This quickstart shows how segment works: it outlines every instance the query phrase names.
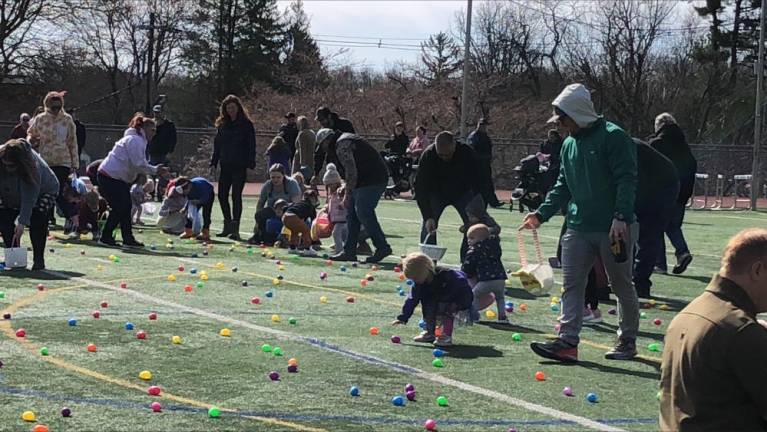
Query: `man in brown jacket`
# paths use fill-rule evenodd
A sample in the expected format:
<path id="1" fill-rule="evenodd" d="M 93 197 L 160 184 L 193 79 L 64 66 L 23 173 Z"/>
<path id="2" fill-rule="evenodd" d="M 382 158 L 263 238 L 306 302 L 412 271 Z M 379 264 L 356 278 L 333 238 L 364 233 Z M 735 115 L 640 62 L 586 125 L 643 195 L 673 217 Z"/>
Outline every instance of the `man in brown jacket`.
<path id="1" fill-rule="evenodd" d="M 757 320 L 756 315 L 767 311 L 767 229 L 749 229 L 741 232 L 730 240 L 725 250 L 720 270 L 703 293 L 680 312 L 671 323 L 666 335 L 662 367 L 661 388 L 660 429 L 666 431 L 767 431 L 767 329 Z"/>

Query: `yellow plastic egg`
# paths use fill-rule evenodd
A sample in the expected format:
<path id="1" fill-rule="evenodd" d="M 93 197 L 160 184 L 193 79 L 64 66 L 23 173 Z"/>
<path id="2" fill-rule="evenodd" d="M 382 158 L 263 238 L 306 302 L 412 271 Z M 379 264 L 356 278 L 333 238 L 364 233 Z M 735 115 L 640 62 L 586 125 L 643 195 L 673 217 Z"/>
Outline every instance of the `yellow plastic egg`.
<path id="1" fill-rule="evenodd" d="M 183 341 L 181 337 L 179 336 L 173 336 L 172 339 L 172 343 L 175 344 L 182 344 Z"/>
<path id="2" fill-rule="evenodd" d="M 139 378 L 143 380 L 147 381 L 152 379 L 152 374 L 150 371 L 146 370 L 139 372 Z"/>
<path id="3" fill-rule="evenodd" d="M 485 313 L 485 314 L 488 319 L 492 319 L 496 317 L 496 313 L 492 310 L 487 310 Z"/>
<path id="4" fill-rule="evenodd" d="M 23 411 L 22 418 L 23 420 L 28 422 L 32 422 L 36 421 L 36 416 L 34 412 L 32 411 L 25 411 L 24 413 Z"/>
<path id="5" fill-rule="evenodd" d="M 281 319 L 279 315 L 275 314 L 271 317 L 272 322 L 273 322 L 277 323 L 281 321 Z"/>
<path id="6" fill-rule="evenodd" d="M 229 337 L 231 334 L 231 330 L 227 328 L 222 328 L 220 332 L 220 336 L 225 337 Z"/>

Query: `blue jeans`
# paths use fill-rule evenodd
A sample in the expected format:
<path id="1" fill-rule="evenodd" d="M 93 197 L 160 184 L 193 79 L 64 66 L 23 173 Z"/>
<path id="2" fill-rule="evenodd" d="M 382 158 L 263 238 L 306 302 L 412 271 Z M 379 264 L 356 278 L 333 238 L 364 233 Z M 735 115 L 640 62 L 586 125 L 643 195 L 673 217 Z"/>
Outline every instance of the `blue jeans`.
<path id="1" fill-rule="evenodd" d="M 671 218 L 665 230 L 665 234 L 675 249 L 675 255 L 678 257 L 690 253 L 689 248 L 684 237 L 682 229 L 686 208 L 684 204 L 675 203 L 672 211 Z M 665 241 L 662 241 L 660 247 L 661 247 L 656 264 L 656 266 L 667 271 L 667 263 Z"/>
<path id="2" fill-rule="evenodd" d="M 377 250 L 384 250 L 390 247 L 379 223 L 376 215 L 375 210 L 386 187 L 385 184 L 355 188 L 351 192 L 351 204 L 347 216 L 347 224 L 348 232 L 344 248 L 344 252 L 348 255 L 356 256 L 356 250 L 359 239 L 359 234 L 363 226 Z"/>
<path id="3" fill-rule="evenodd" d="M 447 206 L 453 206 L 456 210 L 461 218 L 463 224 L 468 223 L 468 217 L 466 211 L 466 207 L 476 194 L 467 191 L 466 193 L 451 200 L 448 200 L 438 196 L 432 196 L 430 200 L 430 206 L 434 215 L 434 220 L 438 223 L 441 216 Z M 425 226 L 426 220 L 424 220 L 422 225 L 421 236 L 421 241 L 427 244 L 437 244 L 437 234 L 427 237 L 427 232 Z M 460 250 L 460 258 L 462 262 L 468 249 L 468 244 L 465 232 L 464 234 Z"/>

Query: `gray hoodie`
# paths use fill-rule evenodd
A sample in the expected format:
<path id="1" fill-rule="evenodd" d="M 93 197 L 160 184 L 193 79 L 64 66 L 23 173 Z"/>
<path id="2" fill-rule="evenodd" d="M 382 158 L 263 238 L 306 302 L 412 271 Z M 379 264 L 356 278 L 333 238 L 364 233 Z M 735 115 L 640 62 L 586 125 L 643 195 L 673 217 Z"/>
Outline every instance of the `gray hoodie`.
<path id="1" fill-rule="evenodd" d="M 36 151 L 34 151 L 26 140 L 24 140 L 26 150 L 30 152 L 34 158 L 37 166 L 37 173 L 34 174 L 38 180 L 37 184 L 31 184 L 23 181 L 17 174 L 6 172 L 0 168 L 0 207 L 19 210 L 18 223 L 29 227 L 32 211 L 37 203 L 38 199 L 42 194 L 57 195 L 59 190 L 59 183 L 54 173 Z"/>

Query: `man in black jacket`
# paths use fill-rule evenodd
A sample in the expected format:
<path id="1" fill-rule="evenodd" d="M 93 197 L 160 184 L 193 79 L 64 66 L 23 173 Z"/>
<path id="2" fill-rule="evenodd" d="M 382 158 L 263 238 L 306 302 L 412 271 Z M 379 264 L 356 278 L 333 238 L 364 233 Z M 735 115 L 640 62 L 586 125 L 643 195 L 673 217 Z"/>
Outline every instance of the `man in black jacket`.
<path id="1" fill-rule="evenodd" d="M 679 180 L 675 166 L 669 159 L 642 141 L 635 139 L 637 146 L 637 185 L 635 203 L 635 211 L 639 224 L 639 231 L 633 276 L 633 280 L 638 297 L 649 298 L 652 284 L 650 280 L 656 262 L 662 250 L 663 234 L 673 214 L 676 201 L 679 191 Z"/>
<path id="2" fill-rule="evenodd" d="M 395 132 L 392 136 L 390 140 L 385 143 L 385 148 L 388 149 L 390 154 L 395 155 L 404 155 L 408 147 L 409 143 L 409 138 L 405 132 L 405 127 L 403 122 L 397 122 L 395 126 Z"/>
<path id="3" fill-rule="evenodd" d="M 287 122 L 281 125 L 279 130 L 279 134 L 284 140 L 288 146 L 290 150 L 290 166 L 292 166 L 292 161 L 294 156 L 296 152 L 296 148 L 295 143 L 299 132 L 297 128 L 296 121 L 296 114 L 292 112 L 288 112 L 285 116 Z"/>
<path id="4" fill-rule="evenodd" d="M 436 244 L 437 239 L 436 232 L 441 215 L 447 206 L 453 206 L 459 214 L 464 224 L 469 223 L 465 208 L 479 191 L 481 186 L 481 180 L 478 174 L 478 164 L 474 151 L 468 145 L 456 143 L 452 133 L 443 131 L 436 136 L 435 143 L 429 146 L 423 153 L 420 160 L 415 182 L 415 191 L 417 203 L 421 212 L 423 221 L 421 236 L 422 241 L 429 244 Z M 468 246 L 467 240 L 464 233 L 460 254 L 462 261 Z"/>
<path id="5" fill-rule="evenodd" d="M 150 164 L 156 165 L 160 164 L 166 166 L 170 166 L 168 155 L 173 153 L 177 142 L 177 134 L 175 124 L 166 118 L 164 114 L 162 105 L 155 105 L 153 108 L 153 113 L 156 124 L 156 133 L 148 146 L 147 152 L 149 155 L 149 160 Z M 155 177 L 156 191 L 155 195 L 158 202 L 162 202 L 163 198 L 163 194 L 169 179 L 160 177 L 159 181 Z"/>
<path id="6" fill-rule="evenodd" d="M 493 151 L 492 150 L 492 141 L 487 133 L 487 126 L 488 122 L 485 118 L 481 118 L 478 123 L 476 129 L 470 133 L 467 139 L 468 144 L 473 148 L 478 162 L 479 169 L 478 173 L 481 178 L 481 193 L 486 203 L 493 207 L 498 207 L 502 206 L 496 195 L 493 179 L 492 168 Z"/>
<path id="7" fill-rule="evenodd" d="M 77 146 L 78 156 L 80 156 L 86 144 L 87 131 L 85 125 L 81 123 L 78 117 L 78 113 L 76 109 L 73 109 L 70 113 L 73 119 L 75 125 L 76 133 Z"/>
<path id="8" fill-rule="evenodd" d="M 317 109 L 315 120 L 319 122 L 323 128 L 330 129 L 336 133 L 334 137 L 337 141 L 343 133 L 350 133 L 355 134 L 356 132 L 350 120 L 341 117 L 336 113 L 330 110 L 330 108 L 324 106 Z M 344 177 L 344 171 L 343 166 L 340 166 L 333 146 L 329 147 L 328 150 L 323 149 L 318 140 L 314 156 L 314 175 L 311 180 L 311 184 L 317 185 L 321 184 L 322 178 L 320 175 L 325 162 L 336 164 L 340 175 Z"/>
<path id="9" fill-rule="evenodd" d="M 345 206 L 348 210 L 347 219 L 348 232 L 344 245 L 344 251 L 330 257 L 334 261 L 357 261 L 356 253 L 360 230 L 364 227 L 365 231 L 371 239 L 376 249 L 374 254 L 365 261 L 369 263 L 377 263 L 393 252 L 378 221 L 375 210 L 388 182 L 388 170 L 383 159 L 377 150 L 361 137 L 351 133 L 344 133 L 337 139 L 332 129 L 324 128 L 317 132 L 317 143 L 326 151 L 337 155 L 338 161 L 345 172 Z"/>
<path id="10" fill-rule="evenodd" d="M 672 214 L 671 219 L 665 232 L 675 249 L 677 263 L 673 269 L 673 274 L 682 274 L 691 262 L 693 258 L 690 252 L 682 231 L 682 226 L 687 202 L 693 194 L 694 190 L 695 176 L 697 169 L 697 162 L 686 140 L 684 133 L 678 125 L 673 116 L 667 113 L 662 113 L 655 119 L 655 128 L 656 134 L 654 138 L 650 140 L 649 145 L 672 161 L 677 170 L 680 183 L 679 193 Z M 657 266 L 663 272 L 667 271 L 665 247 L 665 242 L 661 242 L 662 249 Z"/>

